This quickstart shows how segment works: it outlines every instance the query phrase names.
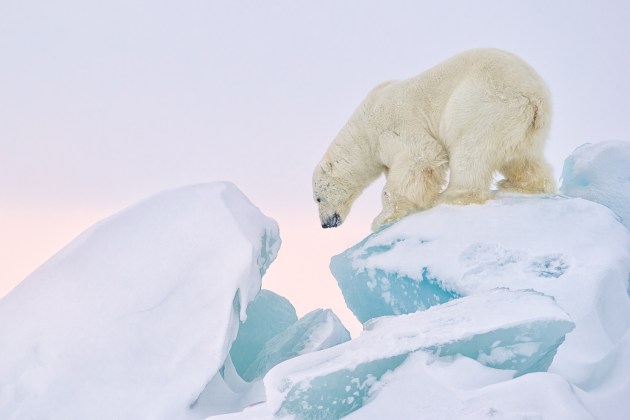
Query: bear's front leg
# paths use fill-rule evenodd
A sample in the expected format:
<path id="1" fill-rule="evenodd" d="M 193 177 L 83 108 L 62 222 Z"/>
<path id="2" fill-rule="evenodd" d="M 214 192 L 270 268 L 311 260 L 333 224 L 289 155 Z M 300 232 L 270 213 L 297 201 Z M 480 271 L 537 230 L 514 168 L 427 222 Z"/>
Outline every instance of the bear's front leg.
<path id="1" fill-rule="evenodd" d="M 385 226 L 393 223 L 411 212 L 402 213 L 400 204 L 404 202 L 399 198 L 394 196 L 388 189 L 386 184 L 381 194 L 382 208 L 381 212 L 374 220 L 372 224 L 372 230 L 376 231 Z"/>
<path id="2" fill-rule="evenodd" d="M 429 162 L 419 162 L 415 160 L 411 162 L 399 162 L 389 170 L 386 176 L 386 183 L 382 193 L 382 200 L 383 210 L 375 219 L 372 224 L 372 230 L 376 231 L 386 225 L 391 224 L 410 214 L 423 210 L 433 206 L 445 180 L 446 162 L 433 165 Z"/>

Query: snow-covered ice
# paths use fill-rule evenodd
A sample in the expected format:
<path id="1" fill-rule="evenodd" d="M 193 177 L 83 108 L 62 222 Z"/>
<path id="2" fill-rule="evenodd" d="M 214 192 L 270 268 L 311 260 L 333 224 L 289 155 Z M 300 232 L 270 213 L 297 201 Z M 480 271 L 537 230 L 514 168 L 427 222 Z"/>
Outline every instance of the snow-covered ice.
<path id="1" fill-rule="evenodd" d="M 277 223 L 260 213 L 234 185 L 227 183 L 212 183 L 172 190 L 150 198 L 99 223 L 78 237 L 27 278 L 13 291 L 0 301 L 0 419 L 180 419 L 204 414 L 191 412 L 190 407 L 223 365 L 241 320 L 245 320 L 247 306 L 260 289 L 262 275 L 275 257 L 280 245 Z"/>
<path id="2" fill-rule="evenodd" d="M 332 259 L 331 266 L 350 308 L 365 318 L 410 312 L 446 300 L 478 293 L 500 287 L 513 289 L 532 289 L 555 298 L 557 302 L 571 317 L 577 326 L 560 350 L 563 357 L 556 361 L 556 368 L 561 370 L 577 384 L 584 384 L 581 375 L 594 368 L 593 364 L 613 350 L 630 325 L 630 304 L 627 291 L 630 272 L 630 240 L 628 231 L 610 210 L 598 204 L 581 199 L 508 195 L 479 206 L 442 206 L 407 217 L 389 228 L 373 234 L 357 245 Z M 418 302 L 417 307 L 410 306 L 410 302 Z M 370 305 L 374 301 L 379 301 L 379 305 Z"/>
<path id="3" fill-rule="evenodd" d="M 541 420 L 545 419 L 572 420 L 596 420 L 576 396 L 574 388 L 561 376 L 548 373 L 532 373 L 512 379 L 506 377 L 505 372 L 485 367 L 465 357 L 443 358 L 437 359 L 423 352 L 417 352 L 410 355 L 396 370 L 383 375 L 378 386 L 378 393 L 366 406 L 343 418 L 350 420 L 381 419 L 392 418 L 430 420 Z"/>
<path id="4" fill-rule="evenodd" d="M 630 403 L 623 396 L 630 388 L 630 377 L 622 354 L 628 351 L 627 336 L 630 325 L 630 301 L 628 293 L 630 274 L 630 234 L 614 213 L 604 206 L 586 200 L 573 198 L 503 195 L 484 205 L 459 207 L 443 206 L 408 217 L 392 226 L 370 236 L 356 246 L 333 258 L 331 265 L 350 308 L 364 319 L 389 314 L 405 313 L 438 305 L 444 301 L 458 302 L 461 296 L 473 296 L 498 287 L 506 287 L 512 290 L 531 289 L 552 297 L 559 306 L 568 313 L 575 326 L 558 350 L 548 371 L 564 379 L 579 398 L 576 403 L 597 418 L 614 419 L 630 409 Z M 547 409 L 538 414 L 554 418 Z M 369 306 L 370 301 L 379 301 L 378 305 Z M 495 385 L 495 392 L 504 385 Z M 623 378 L 619 371 L 627 372 Z"/>
<path id="5" fill-rule="evenodd" d="M 267 403 L 271 410 L 281 415 L 296 415 L 304 419 L 339 418 L 363 406 L 374 392 L 373 388 L 384 373 L 400 366 L 412 352 L 421 351 L 440 357 L 463 355 L 477 360 L 480 364 L 511 371 L 511 376 L 534 371 L 544 371 L 551 361 L 556 349 L 562 342 L 566 333 L 573 329 L 573 324 L 566 313 L 549 297 L 530 291 L 509 291 L 504 288 L 463 298 L 423 311 L 401 316 L 381 318 L 369 323 L 365 332 L 358 338 L 330 349 L 290 360 L 271 370 L 264 380 L 267 393 Z"/>

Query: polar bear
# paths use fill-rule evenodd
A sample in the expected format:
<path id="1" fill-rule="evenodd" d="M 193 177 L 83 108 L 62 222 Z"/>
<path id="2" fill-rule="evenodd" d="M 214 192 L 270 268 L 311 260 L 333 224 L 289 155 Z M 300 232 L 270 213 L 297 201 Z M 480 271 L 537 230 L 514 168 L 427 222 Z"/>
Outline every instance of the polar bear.
<path id="1" fill-rule="evenodd" d="M 490 198 L 490 189 L 496 170 L 505 178 L 497 184 L 500 190 L 527 193 L 551 193 L 556 190 L 550 167 L 542 154 L 550 123 L 550 104 L 548 91 L 542 79 L 529 65 L 513 54 L 497 49 L 476 49 L 461 53 L 413 78 L 383 83 L 371 91 L 338 134 L 315 169 L 313 176 L 314 199 L 318 203 L 321 226 L 326 228 L 339 226 L 345 219 L 353 202 L 364 189 L 383 172 L 387 178 L 382 194 L 383 209 L 373 222 L 372 228 L 376 230 L 411 213 L 430 208 L 438 203 L 461 204 L 482 203 Z"/>

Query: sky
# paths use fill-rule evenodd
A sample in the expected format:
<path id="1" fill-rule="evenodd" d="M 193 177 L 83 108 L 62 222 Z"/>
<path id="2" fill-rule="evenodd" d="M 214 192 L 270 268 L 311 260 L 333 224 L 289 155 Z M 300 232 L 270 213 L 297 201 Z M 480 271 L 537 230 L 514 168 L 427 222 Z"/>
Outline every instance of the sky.
<path id="1" fill-rule="evenodd" d="M 582 143 L 630 139 L 630 46 L 630 7 L 626 1 L 376 1 L 372 0 L 268 1 L 58 0 L 1 0 L 0 5 L 0 297 L 87 227 L 143 198 L 164 190 L 193 183 L 228 180 L 235 183 L 263 212 L 279 222 L 283 244 L 278 257 L 263 280 L 263 286 L 289 298 L 300 315 L 319 307 L 331 307 L 353 333 L 361 329 L 346 307 L 328 267 L 329 259 L 369 235 L 371 221 L 378 213 L 381 178 L 359 198 L 345 224 L 337 229 L 321 229 L 311 191 L 311 173 L 329 144 L 370 89 L 382 81 L 409 78 L 459 52 L 475 47 L 495 47 L 509 50 L 531 64 L 548 83 L 553 103 L 553 122 L 546 153 L 559 179 L 564 158 Z"/>

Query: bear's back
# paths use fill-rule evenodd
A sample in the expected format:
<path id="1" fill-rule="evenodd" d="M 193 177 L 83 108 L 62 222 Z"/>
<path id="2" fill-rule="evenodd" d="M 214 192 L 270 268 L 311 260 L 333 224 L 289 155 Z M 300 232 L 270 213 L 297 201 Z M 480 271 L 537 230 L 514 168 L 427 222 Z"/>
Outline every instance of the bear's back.
<path id="1" fill-rule="evenodd" d="M 465 51 L 446 60 L 413 77 L 407 79 L 382 83 L 372 90 L 361 105 L 359 114 L 364 116 L 368 115 L 375 124 L 378 131 L 387 130 L 399 125 L 404 121 L 408 124 L 413 121 L 431 132 L 435 132 L 445 108 L 454 91 L 466 81 L 484 85 L 487 92 L 495 92 L 497 96 L 505 95 L 510 96 L 533 93 L 547 95 L 547 89 L 542 79 L 531 66 L 517 56 L 509 52 L 494 48 L 480 48 Z"/>

